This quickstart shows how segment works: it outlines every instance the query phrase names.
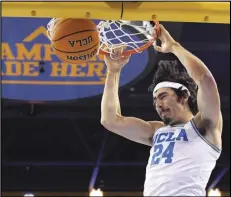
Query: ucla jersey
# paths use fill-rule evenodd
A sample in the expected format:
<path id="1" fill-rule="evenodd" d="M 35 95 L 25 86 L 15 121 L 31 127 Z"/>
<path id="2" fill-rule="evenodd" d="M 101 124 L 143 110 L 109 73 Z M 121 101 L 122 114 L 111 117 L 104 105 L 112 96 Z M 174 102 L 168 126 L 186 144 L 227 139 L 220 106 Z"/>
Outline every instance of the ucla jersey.
<path id="1" fill-rule="evenodd" d="M 222 150 L 219 149 L 204 138 L 197 129 L 193 120 L 183 125 L 174 127 L 168 126 L 158 129 L 153 137 L 153 144 L 150 153 L 148 164 L 146 168 L 146 178 L 144 186 L 144 196 L 205 196 L 206 193 L 205 189 L 212 171 L 213 170 Z"/>

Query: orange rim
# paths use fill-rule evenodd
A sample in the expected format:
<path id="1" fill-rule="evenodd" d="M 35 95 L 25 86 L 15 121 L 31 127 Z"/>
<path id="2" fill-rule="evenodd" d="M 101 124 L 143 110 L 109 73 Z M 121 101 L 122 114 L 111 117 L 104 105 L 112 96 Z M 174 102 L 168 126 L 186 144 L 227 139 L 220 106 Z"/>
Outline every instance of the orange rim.
<path id="1" fill-rule="evenodd" d="M 145 44 L 138 48 L 125 51 L 121 54 L 124 56 L 128 56 L 129 55 L 138 53 L 143 51 L 150 47 L 154 42 L 155 41 L 156 41 L 160 33 L 159 21 L 158 23 L 158 21 L 154 21 L 155 25 L 156 26 L 152 27 L 156 29 L 156 36 L 151 40 Z M 110 54 L 109 53 L 104 51 L 100 49 L 99 52 L 99 54 L 104 55 Z"/>

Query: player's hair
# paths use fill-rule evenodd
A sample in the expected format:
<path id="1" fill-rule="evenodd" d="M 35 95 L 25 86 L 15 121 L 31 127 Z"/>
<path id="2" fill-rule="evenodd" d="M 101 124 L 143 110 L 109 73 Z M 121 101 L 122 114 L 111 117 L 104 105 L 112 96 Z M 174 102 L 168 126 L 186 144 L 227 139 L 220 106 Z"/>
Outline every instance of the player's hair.
<path id="1" fill-rule="evenodd" d="M 173 61 L 161 60 L 158 62 L 158 66 L 155 72 L 153 79 L 153 83 L 150 85 L 149 90 L 153 92 L 154 89 L 157 84 L 164 81 L 175 82 L 179 83 L 187 87 L 190 92 L 191 95 L 188 100 L 188 104 L 191 112 L 194 116 L 198 111 L 197 100 L 197 86 L 193 79 L 189 76 L 185 68 L 177 60 Z M 171 88 L 174 90 L 178 97 L 183 97 L 187 96 L 187 90 L 175 89 Z"/>

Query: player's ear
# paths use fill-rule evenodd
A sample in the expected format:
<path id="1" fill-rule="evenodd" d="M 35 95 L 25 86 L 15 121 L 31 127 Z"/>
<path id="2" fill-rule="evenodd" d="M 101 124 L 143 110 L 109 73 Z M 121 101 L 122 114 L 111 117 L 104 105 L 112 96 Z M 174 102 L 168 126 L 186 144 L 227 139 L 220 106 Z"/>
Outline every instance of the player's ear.
<path id="1" fill-rule="evenodd" d="M 188 97 L 186 96 L 176 96 L 178 97 L 177 100 L 179 103 L 183 105 L 187 103 L 188 101 Z"/>
<path id="2" fill-rule="evenodd" d="M 187 104 L 188 102 L 189 96 L 187 94 L 186 96 L 182 96 L 181 100 L 182 104 Z"/>

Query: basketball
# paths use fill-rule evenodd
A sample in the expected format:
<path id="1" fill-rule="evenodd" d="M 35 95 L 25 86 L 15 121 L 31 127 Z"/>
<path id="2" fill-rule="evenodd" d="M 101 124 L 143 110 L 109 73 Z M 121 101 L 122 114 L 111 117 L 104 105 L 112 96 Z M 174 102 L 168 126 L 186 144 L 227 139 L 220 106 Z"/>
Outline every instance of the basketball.
<path id="1" fill-rule="evenodd" d="M 78 19 L 68 18 L 66 19 L 61 19 L 56 22 L 52 28 L 51 45 L 56 55 L 63 61 L 69 63 L 76 64 L 86 62 L 96 55 L 99 48 L 100 43 L 99 34 L 97 28 L 95 24 L 92 20 L 86 19 Z"/>

